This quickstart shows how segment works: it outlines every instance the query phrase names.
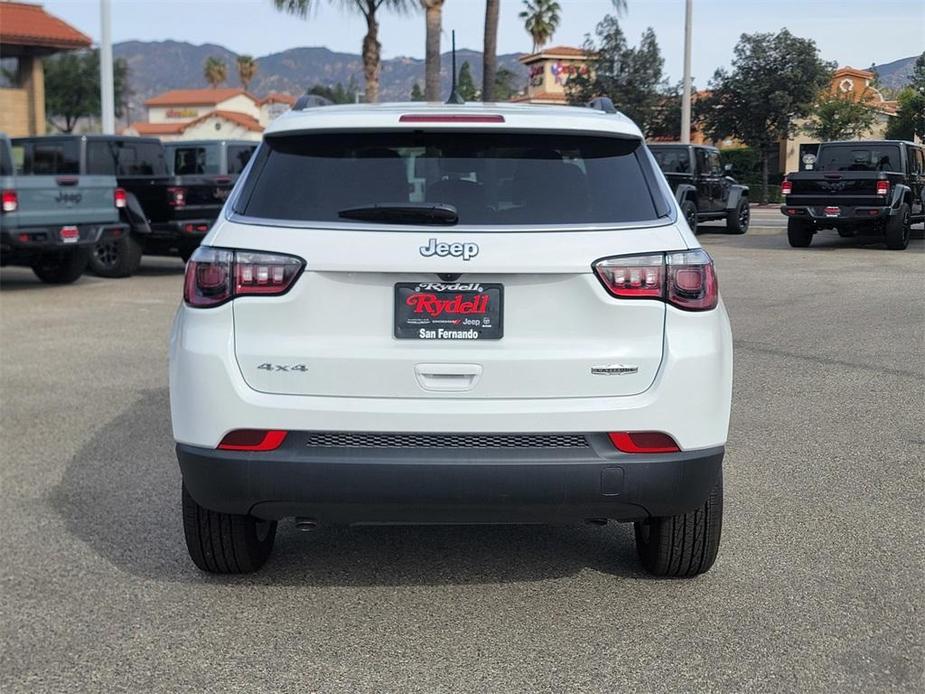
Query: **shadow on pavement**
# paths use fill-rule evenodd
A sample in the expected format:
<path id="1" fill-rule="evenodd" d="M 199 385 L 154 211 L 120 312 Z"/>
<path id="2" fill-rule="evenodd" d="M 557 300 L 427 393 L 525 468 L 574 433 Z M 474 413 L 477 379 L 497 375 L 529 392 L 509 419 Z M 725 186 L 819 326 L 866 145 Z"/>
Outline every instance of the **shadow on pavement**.
<path id="1" fill-rule="evenodd" d="M 63 478 L 51 495 L 50 504 L 64 520 L 70 532 L 120 569 L 143 578 L 196 583 L 221 583 L 275 585 L 373 586 L 521 582 L 569 576 L 588 568 L 625 577 L 643 577 L 636 560 L 630 525 L 586 526 L 410 526 L 345 528 L 327 527 L 306 534 L 295 529 L 291 520 L 280 523 L 274 554 L 260 573 L 242 577 L 213 577 L 198 572 L 188 558 L 182 531 L 179 504 L 180 477 L 173 450 L 166 388 L 145 392 L 142 398 L 98 432 L 67 465 Z"/>
<path id="2" fill-rule="evenodd" d="M 881 237 L 872 236 L 844 238 L 839 236 L 836 232 L 828 230 L 816 233 L 809 248 L 792 248 L 788 242 L 786 229 L 775 230 L 775 233 L 747 233 L 743 235 L 728 234 L 722 227 L 709 227 L 700 225 L 697 232 L 698 238 L 708 247 L 717 243 L 727 246 L 737 246 L 751 249 L 774 250 L 793 252 L 832 251 L 841 250 L 880 250 L 891 253 L 896 252 L 887 250 Z M 925 246 L 923 239 L 925 235 L 922 231 L 912 230 L 909 245 L 905 252 L 921 251 Z"/>
<path id="3" fill-rule="evenodd" d="M 40 281 L 29 267 L 10 266 L 4 267 L 0 275 L 0 291 L 15 291 L 49 289 L 70 285 L 49 285 Z M 185 270 L 185 264 L 178 258 L 165 258 L 145 259 L 133 277 L 183 276 Z M 111 279 L 98 277 L 87 271 L 76 281 L 76 285 L 101 282 L 112 283 L 115 287 L 121 282 L 130 282 L 132 278 Z"/>

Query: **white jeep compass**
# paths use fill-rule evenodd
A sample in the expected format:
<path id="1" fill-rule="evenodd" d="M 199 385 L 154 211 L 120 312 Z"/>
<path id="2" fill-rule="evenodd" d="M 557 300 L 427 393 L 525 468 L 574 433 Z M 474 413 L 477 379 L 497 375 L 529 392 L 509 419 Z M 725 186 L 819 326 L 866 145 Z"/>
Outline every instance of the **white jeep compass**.
<path id="1" fill-rule="evenodd" d="M 296 109 L 274 121 L 210 233 L 190 260 L 171 340 L 170 387 L 173 430 L 183 479 L 183 518 L 189 553 L 200 570 L 222 573 L 256 571 L 269 557 L 279 519 L 295 517 L 301 528 L 327 524 L 633 522 L 641 564 L 656 576 L 691 576 L 710 569 L 718 551 L 722 512 L 722 464 L 730 411 L 732 369 L 731 334 L 711 258 L 698 245 L 636 126 L 623 116 L 594 109 L 551 106 L 394 104 Z"/>

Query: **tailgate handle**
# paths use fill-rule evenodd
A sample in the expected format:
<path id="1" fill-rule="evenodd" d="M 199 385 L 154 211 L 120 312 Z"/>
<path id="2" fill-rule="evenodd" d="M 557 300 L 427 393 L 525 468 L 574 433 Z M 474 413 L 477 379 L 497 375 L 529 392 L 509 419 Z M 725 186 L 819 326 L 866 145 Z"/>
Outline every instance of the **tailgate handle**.
<path id="1" fill-rule="evenodd" d="M 57 185 L 62 186 L 73 186 L 78 184 L 79 180 L 78 176 L 59 176 L 55 178 Z"/>
<path id="2" fill-rule="evenodd" d="M 478 381 L 482 372 L 481 364 L 416 364 L 415 369 L 415 376 L 422 389 L 432 391 L 464 391 L 472 389 Z"/>

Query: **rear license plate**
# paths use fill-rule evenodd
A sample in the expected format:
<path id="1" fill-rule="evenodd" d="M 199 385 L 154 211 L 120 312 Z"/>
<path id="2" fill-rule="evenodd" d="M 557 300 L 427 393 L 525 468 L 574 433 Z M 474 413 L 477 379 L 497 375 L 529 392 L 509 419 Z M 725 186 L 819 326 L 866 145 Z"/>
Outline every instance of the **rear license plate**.
<path id="1" fill-rule="evenodd" d="M 840 207 L 834 206 L 824 207 L 824 212 L 825 216 L 830 218 L 833 217 L 840 217 Z"/>
<path id="2" fill-rule="evenodd" d="M 474 282 L 443 283 L 437 282 L 397 283 L 395 287 L 395 316 L 394 337 L 402 339 L 439 340 L 490 340 L 503 338 L 503 285 Z"/>
<path id="3" fill-rule="evenodd" d="M 62 243 L 77 243 L 79 240 L 80 234 L 78 226 L 63 226 L 60 230 L 59 235 Z"/>

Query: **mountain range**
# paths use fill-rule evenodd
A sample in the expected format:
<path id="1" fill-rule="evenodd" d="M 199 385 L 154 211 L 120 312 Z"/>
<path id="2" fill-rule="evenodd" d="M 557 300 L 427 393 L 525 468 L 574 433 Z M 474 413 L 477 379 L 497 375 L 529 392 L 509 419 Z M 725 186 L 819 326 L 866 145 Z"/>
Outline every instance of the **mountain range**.
<path id="1" fill-rule="evenodd" d="M 167 90 L 208 86 L 203 75 L 203 64 L 210 55 L 224 60 L 228 67 L 227 86 L 239 85 L 235 65 L 236 53 L 222 46 L 214 44 L 194 45 L 186 42 L 168 41 L 150 42 L 128 41 L 114 44 L 114 56 L 125 60 L 129 68 L 129 84 L 132 94 L 133 110 L 139 109 L 146 99 Z M 335 52 L 323 47 L 306 47 L 291 49 L 257 58 L 258 70 L 249 90 L 260 97 L 274 91 L 302 94 L 316 84 L 334 87 L 338 82 L 346 86 L 353 80 L 362 90 L 363 75 L 361 55 Z M 382 61 L 380 83 L 381 101 L 408 101 L 415 81 L 423 88 L 424 60 L 410 57 L 397 57 Z M 522 53 L 498 55 L 498 68 L 505 68 L 516 74 L 514 85 L 521 89 L 526 85 L 527 71 L 518 59 Z M 482 52 L 464 49 L 457 49 L 457 69 L 468 61 L 476 84 L 481 82 Z M 445 52 L 442 57 L 442 81 L 445 95 L 449 93 L 451 78 L 451 55 Z"/>
<path id="2" fill-rule="evenodd" d="M 138 114 L 145 99 L 167 90 L 208 86 L 203 76 L 203 64 L 210 55 L 220 58 L 228 65 L 228 86 L 238 85 L 235 65 L 236 53 L 223 46 L 215 44 L 196 45 L 184 42 L 172 41 L 147 42 L 128 41 L 114 44 L 115 57 L 125 59 L 129 68 L 129 84 L 132 91 L 132 110 Z M 335 52 L 323 47 L 305 47 L 291 49 L 257 58 L 258 70 L 249 90 L 260 97 L 275 90 L 299 95 L 315 85 L 333 86 L 340 83 L 346 86 L 352 81 L 361 89 L 363 84 L 362 60 L 359 54 Z M 408 101 L 415 81 L 423 87 L 424 59 L 398 57 L 381 61 L 381 101 Z M 881 85 L 891 90 L 899 89 L 910 82 L 915 56 L 872 67 L 878 74 Z M 518 59 L 524 54 L 512 53 L 498 56 L 498 65 L 515 73 L 514 85 L 519 89 L 526 86 L 528 72 Z M 481 82 L 482 52 L 462 49 L 457 51 L 457 67 L 468 61 L 476 84 Z M 442 55 L 442 79 L 444 96 L 449 93 L 451 78 L 451 60 L 449 52 Z"/>

